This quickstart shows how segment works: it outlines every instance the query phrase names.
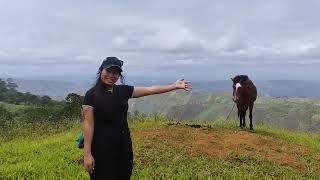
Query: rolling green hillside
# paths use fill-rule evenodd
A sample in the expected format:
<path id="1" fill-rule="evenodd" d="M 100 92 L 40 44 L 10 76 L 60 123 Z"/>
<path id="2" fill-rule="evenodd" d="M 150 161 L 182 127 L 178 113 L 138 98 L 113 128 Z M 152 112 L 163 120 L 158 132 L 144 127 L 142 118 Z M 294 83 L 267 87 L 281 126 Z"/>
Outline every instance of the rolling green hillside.
<path id="1" fill-rule="evenodd" d="M 133 99 L 129 101 L 130 105 L 130 112 L 138 111 L 147 114 L 155 114 L 153 113 L 161 114 L 171 119 L 176 119 L 191 120 L 195 119 L 208 121 L 209 120 L 225 120 L 233 105 L 232 97 L 229 93 L 207 92 L 195 92 L 189 93 L 181 91 L 178 91 L 165 94 L 145 97 L 137 99 Z M 267 97 L 258 97 L 254 107 L 253 114 L 254 124 L 260 124 L 277 128 L 286 128 L 292 130 L 314 131 L 315 132 L 320 130 L 320 99 L 286 99 Z M 235 118 L 237 117 L 237 111 L 235 107 L 230 117 Z"/>

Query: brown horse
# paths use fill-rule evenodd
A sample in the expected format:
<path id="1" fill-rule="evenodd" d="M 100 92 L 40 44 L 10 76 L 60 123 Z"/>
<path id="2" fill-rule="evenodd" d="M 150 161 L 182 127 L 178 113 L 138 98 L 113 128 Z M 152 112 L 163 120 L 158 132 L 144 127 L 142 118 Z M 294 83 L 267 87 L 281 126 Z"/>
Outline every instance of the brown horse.
<path id="1" fill-rule="evenodd" d="M 248 108 L 249 106 L 250 129 L 253 130 L 252 119 L 252 112 L 255 100 L 256 100 L 257 96 L 257 90 L 255 86 L 251 80 L 245 75 L 238 75 L 233 78 L 230 79 L 233 81 L 233 93 L 234 101 L 237 105 L 238 113 L 238 117 L 240 120 L 240 127 L 242 128 L 246 126 L 245 119 Z"/>

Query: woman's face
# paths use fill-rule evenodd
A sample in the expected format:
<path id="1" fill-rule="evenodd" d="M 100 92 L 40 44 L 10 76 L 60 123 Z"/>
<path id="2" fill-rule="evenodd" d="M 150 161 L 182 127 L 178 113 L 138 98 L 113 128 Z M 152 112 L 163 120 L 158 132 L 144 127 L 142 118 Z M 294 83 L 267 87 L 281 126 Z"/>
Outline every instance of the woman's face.
<path id="1" fill-rule="evenodd" d="M 105 84 L 110 85 L 114 85 L 118 80 L 120 76 L 120 72 L 118 68 L 116 67 L 110 67 L 112 68 L 105 69 L 104 68 L 102 72 L 101 73 L 101 79 Z"/>

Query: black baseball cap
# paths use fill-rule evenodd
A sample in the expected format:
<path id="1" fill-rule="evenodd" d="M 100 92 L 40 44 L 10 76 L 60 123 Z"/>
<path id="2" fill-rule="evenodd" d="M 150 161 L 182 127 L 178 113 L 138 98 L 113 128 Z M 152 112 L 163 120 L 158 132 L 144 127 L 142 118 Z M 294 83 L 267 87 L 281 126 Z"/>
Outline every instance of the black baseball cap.
<path id="1" fill-rule="evenodd" d="M 116 57 L 108 57 L 104 59 L 101 66 L 102 69 L 106 68 L 107 69 L 112 67 L 116 67 L 119 68 L 120 72 L 122 72 L 122 69 L 123 61 L 119 59 Z"/>

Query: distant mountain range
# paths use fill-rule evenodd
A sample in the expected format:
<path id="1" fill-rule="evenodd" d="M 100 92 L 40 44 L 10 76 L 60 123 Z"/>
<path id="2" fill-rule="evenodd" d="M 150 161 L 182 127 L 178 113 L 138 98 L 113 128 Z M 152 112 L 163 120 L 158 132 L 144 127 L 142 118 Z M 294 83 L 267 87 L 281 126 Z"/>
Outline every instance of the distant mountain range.
<path id="1" fill-rule="evenodd" d="M 58 100 L 62 100 L 66 97 L 68 93 L 74 92 L 79 94 L 83 94 L 83 92 L 87 89 L 87 85 L 72 83 L 74 82 L 57 81 L 37 80 L 31 80 L 15 79 L 14 81 L 18 86 L 17 90 L 21 92 L 29 92 L 32 94 L 38 95 L 42 96 L 47 95 L 54 99 Z"/>
<path id="2" fill-rule="evenodd" d="M 25 92 L 29 92 L 33 94 L 40 95 L 48 95 L 53 98 L 59 100 L 63 99 L 69 93 L 74 92 L 82 95 L 94 84 L 95 78 L 78 78 L 82 80 L 73 80 L 71 81 L 59 79 L 60 80 L 37 80 L 15 79 L 14 80 L 18 85 L 18 91 Z M 291 98 L 295 97 L 300 98 L 320 98 L 320 82 L 301 81 L 295 80 L 270 80 L 264 81 L 260 80 L 254 82 L 258 88 L 258 92 L 259 96 L 265 96 L 285 98 Z M 222 80 L 218 81 L 193 81 L 193 91 L 198 92 L 198 91 L 211 92 L 231 92 L 231 80 Z M 139 86 L 146 86 L 158 84 L 167 84 L 172 83 L 172 80 L 165 79 L 155 78 L 131 77 L 133 78 L 127 78 L 126 83 L 130 85 Z"/>
<path id="3" fill-rule="evenodd" d="M 266 96 L 286 98 L 298 97 L 299 98 L 320 98 L 320 82 L 299 81 L 297 80 L 268 80 L 266 81 L 256 81 L 254 82 L 258 90 L 259 96 Z M 231 92 L 231 81 L 214 81 L 210 82 L 194 82 L 193 84 L 196 89 L 208 91 L 216 91 Z"/>

